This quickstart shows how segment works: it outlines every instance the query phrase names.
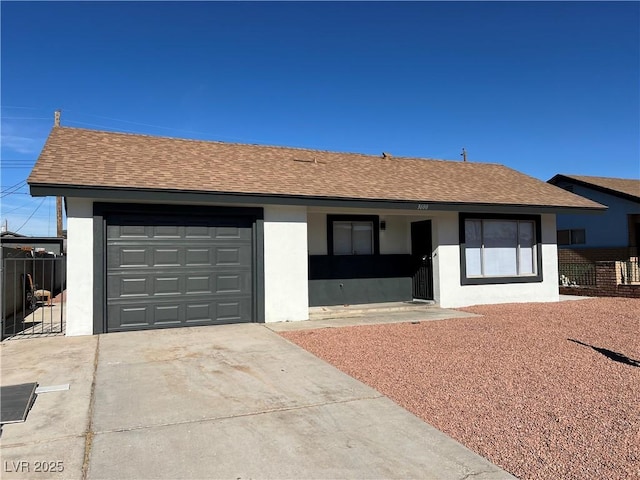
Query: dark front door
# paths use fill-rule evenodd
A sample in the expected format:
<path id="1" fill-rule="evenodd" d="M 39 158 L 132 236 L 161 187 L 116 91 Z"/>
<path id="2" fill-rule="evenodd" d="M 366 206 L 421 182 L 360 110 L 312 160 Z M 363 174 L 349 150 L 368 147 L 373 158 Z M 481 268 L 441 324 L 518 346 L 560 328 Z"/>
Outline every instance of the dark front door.
<path id="1" fill-rule="evenodd" d="M 432 241 L 431 220 L 416 222 L 411 223 L 411 235 L 412 253 L 414 269 L 413 276 L 413 298 L 418 299 L 429 300 L 433 299 L 432 253 Z"/>

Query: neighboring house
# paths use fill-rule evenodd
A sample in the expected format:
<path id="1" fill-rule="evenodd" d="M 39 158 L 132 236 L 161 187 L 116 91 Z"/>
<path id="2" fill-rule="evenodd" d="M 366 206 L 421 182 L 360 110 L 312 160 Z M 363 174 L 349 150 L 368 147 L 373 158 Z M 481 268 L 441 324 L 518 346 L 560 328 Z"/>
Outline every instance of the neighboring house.
<path id="1" fill-rule="evenodd" d="M 24 238 L 27 236 L 18 233 L 6 230 L 4 230 L 4 226 L 3 225 L 3 229 L 0 233 L 0 238 L 4 239 L 5 238 Z"/>
<path id="2" fill-rule="evenodd" d="M 64 254 L 64 248 L 65 238 L 48 237 L 35 237 L 4 235 L 0 238 L 0 244 L 5 247 L 26 250 L 32 250 L 35 252 L 44 252 L 59 255 Z"/>
<path id="3" fill-rule="evenodd" d="M 557 238 L 559 249 L 571 249 L 589 260 L 625 260 L 630 256 L 637 255 L 637 248 L 640 242 L 640 180 L 558 174 L 547 182 L 566 190 L 597 202 L 608 207 L 607 211 L 602 215 L 586 215 L 560 214 L 557 218 Z"/>
<path id="4" fill-rule="evenodd" d="M 558 213 L 601 211 L 603 206 L 500 165 L 341 153 L 303 149 L 177 139 L 59 127 L 54 127 L 28 180 L 33 196 L 64 195 L 67 209 L 67 335 L 224 323 L 307 320 L 310 306 L 432 299 L 444 307 L 503 302 L 558 301 L 558 279 L 555 218 Z"/>

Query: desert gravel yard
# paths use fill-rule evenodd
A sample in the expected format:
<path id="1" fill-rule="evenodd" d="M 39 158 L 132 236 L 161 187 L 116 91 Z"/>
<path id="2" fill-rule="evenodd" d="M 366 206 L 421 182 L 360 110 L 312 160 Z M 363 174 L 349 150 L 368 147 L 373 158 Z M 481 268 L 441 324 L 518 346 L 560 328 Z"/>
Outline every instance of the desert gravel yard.
<path id="1" fill-rule="evenodd" d="M 439 321 L 319 329 L 282 333 L 285 337 L 391 398 L 405 408 L 516 476 L 525 479 L 640 479 L 640 299 L 594 298 L 560 303 L 491 305 L 461 309 L 483 316 Z"/>

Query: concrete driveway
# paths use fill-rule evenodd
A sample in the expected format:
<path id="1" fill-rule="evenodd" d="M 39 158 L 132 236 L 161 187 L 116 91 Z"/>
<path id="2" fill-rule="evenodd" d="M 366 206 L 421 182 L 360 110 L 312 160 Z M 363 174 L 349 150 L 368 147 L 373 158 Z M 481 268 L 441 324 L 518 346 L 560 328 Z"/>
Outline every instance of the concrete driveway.
<path id="1" fill-rule="evenodd" d="M 285 340 L 263 325 L 250 324 L 137 332 L 73 338 L 57 337 L 3 342 L 2 347 L 2 385 L 37 381 L 41 386 L 70 384 L 69 390 L 40 393 L 25 423 L 5 425 L 0 439 L 3 478 L 147 479 L 152 478 L 369 478 L 500 479 L 513 477 L 433 428 L 372 389 Z M 48 473 L 40 473 L 46 461 Z"/>

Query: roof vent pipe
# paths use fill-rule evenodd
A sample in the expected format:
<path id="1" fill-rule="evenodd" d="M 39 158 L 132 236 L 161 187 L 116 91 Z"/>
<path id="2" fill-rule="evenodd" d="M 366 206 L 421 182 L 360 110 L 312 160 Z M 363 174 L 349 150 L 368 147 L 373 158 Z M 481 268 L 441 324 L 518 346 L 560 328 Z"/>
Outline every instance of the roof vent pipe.
<path id="1" fill-rule="evenodd" d="M 60 110 L 56 110 L 54 113 L 54 127 L 59 127 L 60 125 L 60 120 L 61 112 Z"/>

